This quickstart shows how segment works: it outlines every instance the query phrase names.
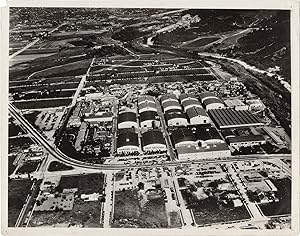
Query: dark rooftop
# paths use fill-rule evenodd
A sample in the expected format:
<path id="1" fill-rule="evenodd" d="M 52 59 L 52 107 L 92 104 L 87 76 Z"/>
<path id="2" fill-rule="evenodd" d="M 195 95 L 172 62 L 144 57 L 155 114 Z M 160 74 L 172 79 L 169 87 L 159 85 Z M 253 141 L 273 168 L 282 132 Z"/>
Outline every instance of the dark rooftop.
<path id="1" fill-rule="evenodd" d="M 161 102 L 165 101 L 166 100 L 171 99 L 178 100 L 176 96 L 177 95 L 171 94 L 165 94 L 161 96 Z"/>
<path id="2" fill-rule="evenodd" d="M 117 147 L 130 146 L 139 146 L 138 139 L 138 134 L 133 132 L 125 132 L 123 133 L 119 133 L 117 137 Z"/>
<path id="3" fill-rule="evenodd" d="M 157 112 L 153 111 L 145 111 L 141 113 L 140 114 L 140 121 L 142 122 L 148 120 L 155 120 L 155 117 L 158 115 Z"/>
<path id="4" fill-rule="evenodd" d="M 118 116 L 118 123 L 120 123 L 128 121 L 136 122 L 136 114 L 133 112 L 122 112 L 124 113 L 120 113 Z"/>
<path id="5" fill-rule="evenodd" d="M 159 143 L 160 144 L 166 144 L 165 141 L 165 140 L 160 130 L 154 129 L 152 129 L 142 134 L 142 140 L 143 146 L 147 146 L 146 145 Z"/>
<path id="6" fill-rule="evenodd" d="M 223 103 L 222 100 L 216 97 L 214 98 L 208 98 L 203 101 L 203 104 L 206 106 L 210 104 L 217 103 Z"/>
<path id="7" fill-rule="evenodd" d="M 186 111 L 187 114 L 190 119 L 194 117 L 201 116 L 208 116 L 205 110 L 205 109 L 198 107 L 190 107 L 192 108 L 188 108 Z"/>
<path id="8" fill-rule="evenodd" d="M 167 101 L 162 104 L 163 108 L 166 108 L 170 106 L 176 106 L 181 107 L 178 101 L 170 100 L 172 101 Z"/>
<path id="9" fill-rule="evenodd" d="M 197 141 L 196 135 L 188 128 L 179 128 L 177 129 L 172 131 L 171 136 L 174 143 L 177 144 L 186 141 Z"/>
<path id="10" fill-rule="evenodd" d="M 185 107 L 191 105 L 197 105 L 202 107 L 199 101 L 198 100 L 190 99 L 186 99 L 188 100 L 184 100 L 182 103 L 183 106 Z"/>
<path id="11" fill-rule="evenodd" d="M 186 119 L 186 117 L 182 112 L 181 110 L 176 109 L 172 109 L 168 111 L 167 111 L 165 115 L 167 120 L 169 120 L 177 118 L 182 118 Z"/>
<path id="12" fill-rule="evenodd" d="M 200 93 L 200 96 L 199 94 L 201 101 L 205 98 L 210 97 L 218 97 L 212 92 L 207 92 L 209 91 Z"/>
<path id="13" fill-rule="evenodd" d="M 230 108 L 226 108 L 224 109 L 217 109 L 209 110 L 208 113 L 213 121 L 219 129 L 220 128 L 229 128 L 247 126 L 263 125 L 263 123 L 261 122 L 253 115 L 247 110 L 237 110 L 239 111 Z"/>

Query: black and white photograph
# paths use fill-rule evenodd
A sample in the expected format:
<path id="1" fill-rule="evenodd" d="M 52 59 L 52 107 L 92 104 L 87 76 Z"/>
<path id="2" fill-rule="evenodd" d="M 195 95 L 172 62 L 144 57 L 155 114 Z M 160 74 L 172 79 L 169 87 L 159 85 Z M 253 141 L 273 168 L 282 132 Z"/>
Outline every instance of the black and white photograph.
<path id="1" fill-rule="evenodd" d="M 293 179 L 292 170 L 295 158 L 293 132 L 297 132 L 292 123 L 292 99 L 294 95 L 292 65 L 291 9 L 283 9 L 162 8 L 70 7 L 9 7 L 8 89 L 7 136 L 8 143 L 5 166 L 7 187 L 6 224 L 8 228 L 76 229 L 87 228 L 99 230 L 109 229 L 151 229 L 153 233 L 160 229 L 176 230 L 182 233 L 193 230 L 199 234 L 204 230 L 231 231 L 292 231 L 292 211 L 299 208 L 292 203 Z"/>

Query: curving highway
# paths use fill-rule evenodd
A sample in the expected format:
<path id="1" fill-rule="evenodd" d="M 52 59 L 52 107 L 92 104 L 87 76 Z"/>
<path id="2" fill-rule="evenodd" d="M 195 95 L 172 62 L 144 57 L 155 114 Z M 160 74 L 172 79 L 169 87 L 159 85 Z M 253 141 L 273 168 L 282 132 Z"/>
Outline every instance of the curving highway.
<path id="1" fill-rule="evenodd" d="M 26 129 L 29 134 L 31 134 L 33 138 L 49 152 L 49 154 L 59 161 L 71 166 L 89 169 L 114 170 L 125 168 L 144 167 L 174 166 L 195 163 L 206 163 L 225 162 L 240 161 L 244 160 L 267 159 L 278 158 L 276 159 L 287 158 L 291 158 L 291 154 L 255 154 L 251 155 L 231 156 L 225 159 L 216 159 L 208 160 L 206 159 L 194 161 L 183 161 L 175 160 L 168 162 L 161 163 L 155 164 L 150 163 L 144 164 L 95 164 L 79 161 L 68 156 L 59 150 L 54 144 L 50 144 L 44 136 L 38 131 L 26 120 L 22 114 L 13 104 L 9 103 L 9 111 L 12 116 L 23 125 L 24 129 Z"/>

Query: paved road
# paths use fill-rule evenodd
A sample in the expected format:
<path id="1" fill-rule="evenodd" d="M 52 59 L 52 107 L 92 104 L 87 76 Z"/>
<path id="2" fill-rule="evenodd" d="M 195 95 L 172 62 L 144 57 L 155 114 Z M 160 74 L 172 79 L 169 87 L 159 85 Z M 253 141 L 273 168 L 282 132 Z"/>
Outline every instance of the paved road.
<path id="1" fill-rule="evenodd" d="M 49 144 L 48 140 L 32 126 L 14 106 L 9 102 L 9 110 L 12 116 L 24 126 L 28 133 L 32 135 L 35 140 L 44 147 L 46 151 L 56 159 L 68 165 L 89 169 L 93 169 L 114 170 L 125 168 L 144 167 L 149 167 L 172 166 L 177 166 L 183 164 L 191 164 L 191 161 L 173 161 L 165 163 L 153 164 L 133 164 L 127 165 L 123 164 L 92 164 L 79 161 L 67 156 L 63 153 L 53 144 Z M 266 159 L 275 158 L 279 159 L 286 158 L 291 158 L 291 154 L 257 154 L 253 155 L 249 155 L 235 156 L 229 157 L 225 159 L 203 160 L 197 160 L 192 163 L 207 163 L 224 162 L 228 162 L 246 160 Z"/>

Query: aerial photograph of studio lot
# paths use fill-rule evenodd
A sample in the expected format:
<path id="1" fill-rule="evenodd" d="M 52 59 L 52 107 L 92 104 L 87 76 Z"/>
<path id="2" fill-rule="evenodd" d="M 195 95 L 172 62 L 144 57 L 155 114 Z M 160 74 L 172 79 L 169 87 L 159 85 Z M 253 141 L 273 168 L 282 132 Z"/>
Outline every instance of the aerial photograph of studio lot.
<path id="1" fill-rule="evenodd" d="M 290 229 L 291 223 L 291 112 L 289 12 L 281 10 L 240 10 L 69 8 L 10 8 L 9 54 L 8 221 L 8 227 L 74 227 L 107 228 L 250 229 Z"/>

